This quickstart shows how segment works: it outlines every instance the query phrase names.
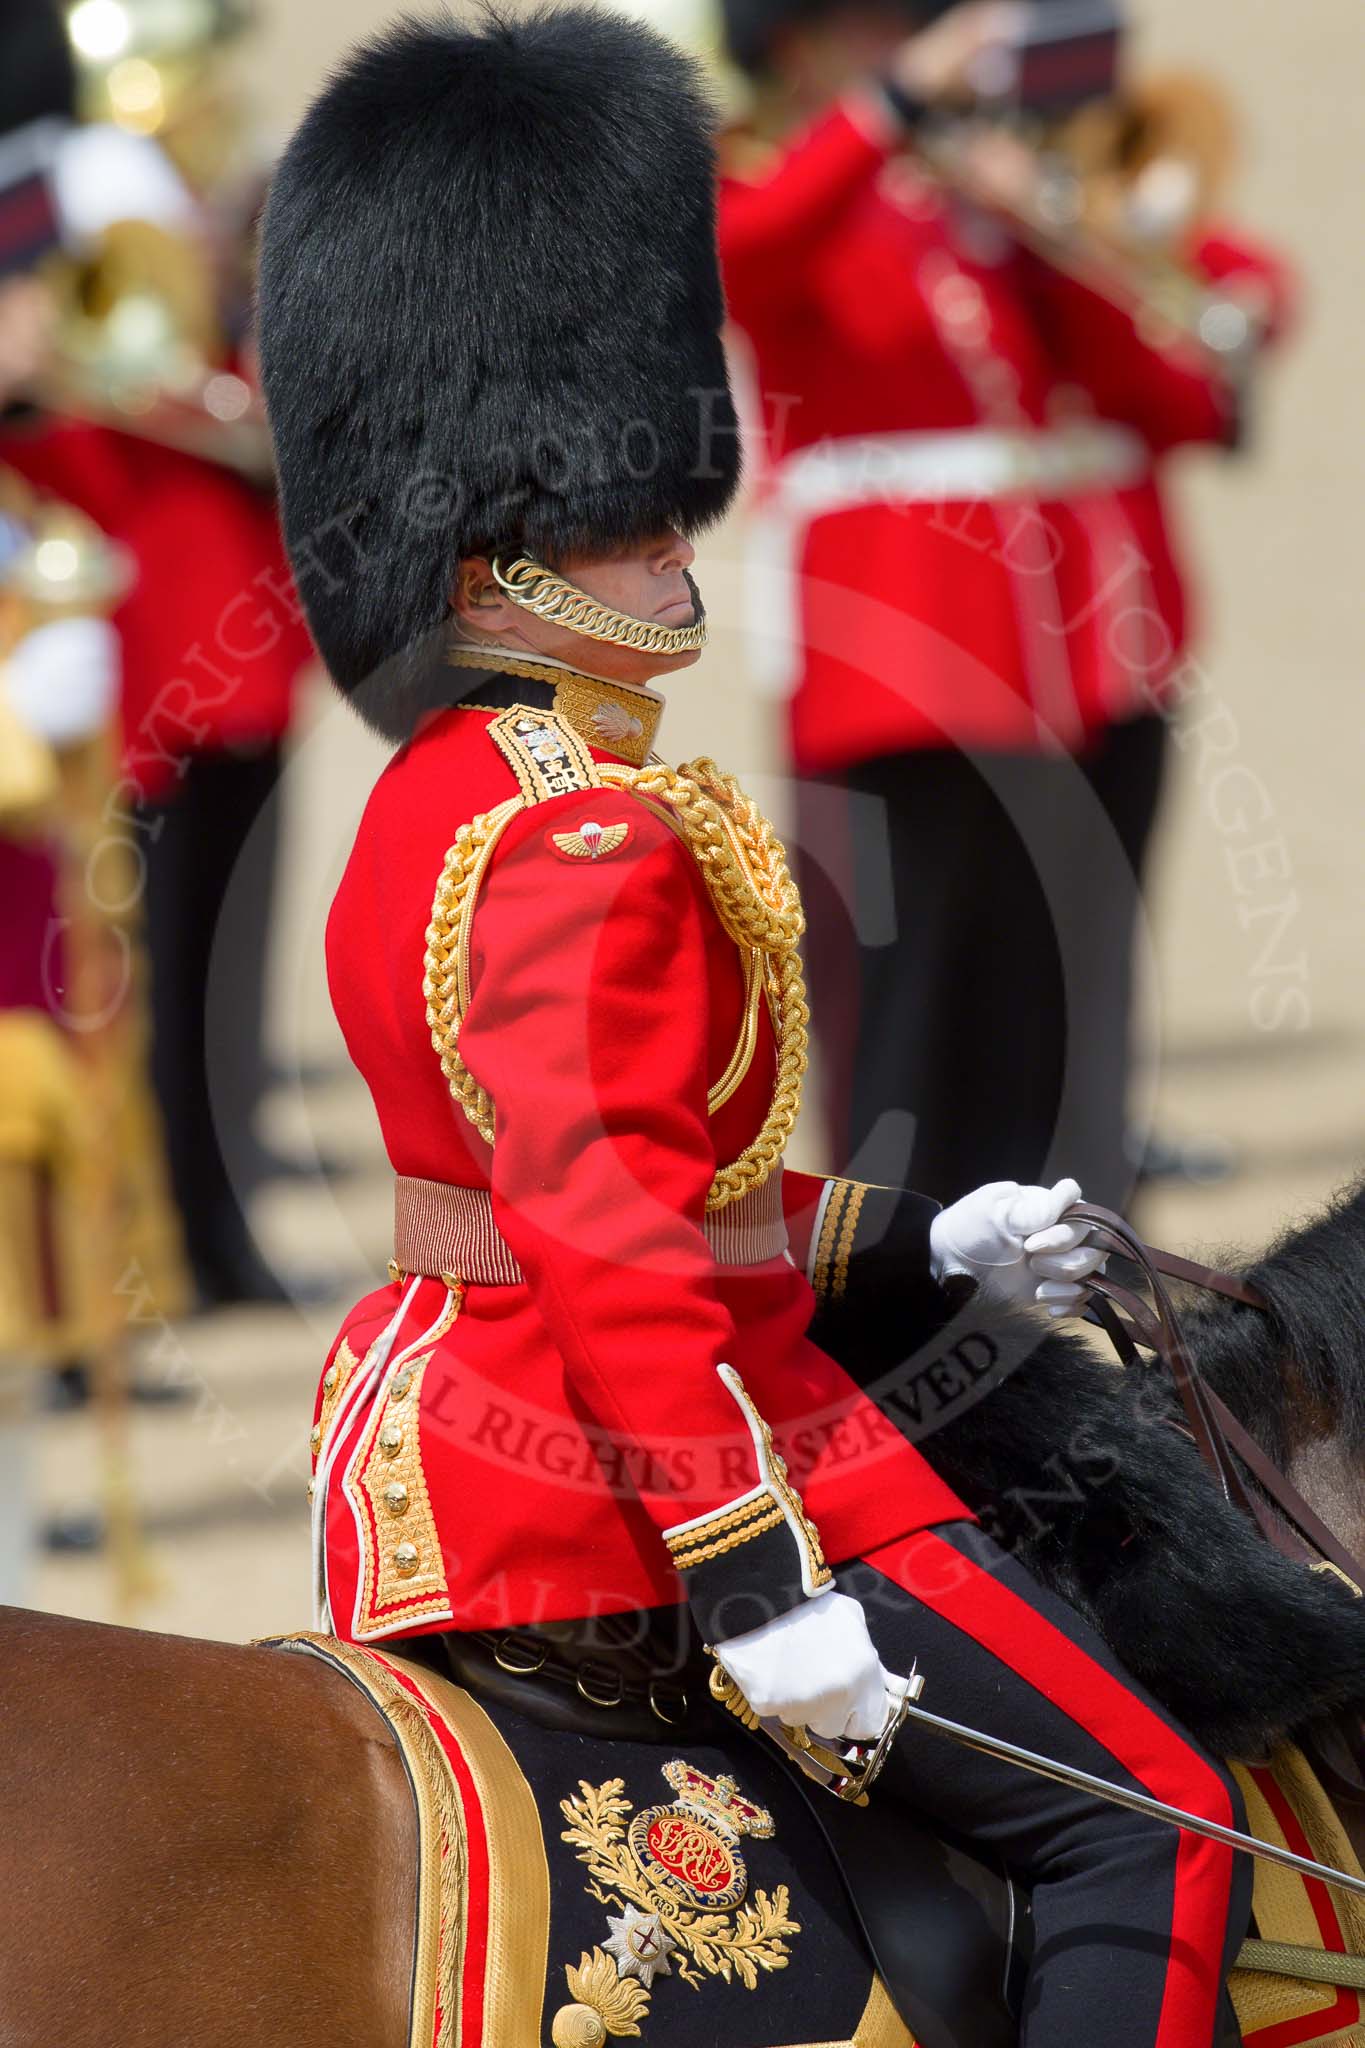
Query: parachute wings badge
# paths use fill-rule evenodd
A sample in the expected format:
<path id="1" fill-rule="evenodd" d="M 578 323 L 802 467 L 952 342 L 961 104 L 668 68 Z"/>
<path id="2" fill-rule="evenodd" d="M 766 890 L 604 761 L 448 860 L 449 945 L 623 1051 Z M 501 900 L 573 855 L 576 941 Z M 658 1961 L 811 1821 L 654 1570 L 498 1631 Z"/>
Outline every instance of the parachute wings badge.
<path id="1" fill-rule="evenodd" d="M 588 818 L 575 831 L 554 833 L 550 835 L 553 846 L 563 858 L 602 860 L 619 851 L 626 843 L 630 830 L 629 821 L 623 821 L 607 825 Z"/>

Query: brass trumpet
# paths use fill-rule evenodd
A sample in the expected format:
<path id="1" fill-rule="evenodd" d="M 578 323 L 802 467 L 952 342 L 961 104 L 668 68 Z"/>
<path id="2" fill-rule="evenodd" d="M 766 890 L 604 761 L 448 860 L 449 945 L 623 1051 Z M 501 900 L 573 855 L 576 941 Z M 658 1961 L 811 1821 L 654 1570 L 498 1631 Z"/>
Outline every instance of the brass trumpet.
<path id="1" fill-rule="evenodd" d="M 28 395 L 44 409 L 95 422 L 223 466 L 263 486 L 272 480 L 272 456 L 263 406 L 251 383 L 223 364 L 211 263 L 191 238 L 143 221 L 115 222 L 87 261 L 53 258 L 46 274 L 59 308 L 54 354 Z"/>
<path id="2" fill-rule="evenodd" d="M 1270 310 L 1250 284 L 1220 285 L 1200 275 L 1186 254 L 1190 233 L 1226 188 L 1237 154 L 1236 122 L 1230 104 L 1214 83 L 1182 72 L 1123 87 L 1111 98 L 1089 103 L 1053 125 L 1014 123 L 1006 132 L 1031 150 L 1037 167 L 1026 199 L 1007 198 L 974 168 L 981 122 L 949 122 L 925 138 L 921 152 L 928 169 L 945 186 L 1000 218 L 1015 239 L 1131 316 L 1149 346 L 1172 351 L 1193 349 L 1234 379 L 1250 366 L 1264 337 Z"/>
<path id="3" fill-rule="evenodd" d="M 228 335 L 249 298 L 250 216 L 262 182 L 248 159 L 246 125 L 221 59 L 226 46 L 251 23 L 248 0 L 64 0 L 83 116 L 155 140 L 204 207 L 204 232 L 180 232 L 132 218 L 112 225 L 88 258 L 52 258 L 46 272 L 58 306 L 56 346 L 51 364 L 29 395 L 43 408 L 94 421 L 229 468 L 256 483 L 270 485 L 273 468 L 264 408 L 251 382 L 228 367 Z"/>

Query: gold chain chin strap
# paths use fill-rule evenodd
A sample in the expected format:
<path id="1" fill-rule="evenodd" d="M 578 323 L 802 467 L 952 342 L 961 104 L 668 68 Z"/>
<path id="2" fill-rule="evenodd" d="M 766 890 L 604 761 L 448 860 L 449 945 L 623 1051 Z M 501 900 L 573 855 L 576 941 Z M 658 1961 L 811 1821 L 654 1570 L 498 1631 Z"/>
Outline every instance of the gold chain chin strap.
<path id="1" fill-rule="evenodd" d="M 496 557 L 490 566 L 498 587 L 513 603 L 551 623 L 591 639 L 655 654 L 670 655 L 696 651 L 707 645 L 708 631 L 704 618 L 686 627 L 670 628 L 636 618 L 593 600 L 587 593 L 532 558 L 523 554 L 506 566 Z"/>
<path id="2" fill-rule="evenodd" d="M 764 954 L 779 1050 L 774 1092 L 761 1131 L 740 1157 L 717 1172 L 707 1198 L 708 1211 L 715 1213 L 764 1184 L 782 1158 L 797 1121 L 808 1058 L 809 1013 L 799 951 L 805 920 L 784 850 L 771 825 L 737 783 L 706 759 L 676 770 L 654 763 L 643 769 L 600 765 L 601 781 L 666 805 L 680 826 L 728 935 Z M 460 964 L 480 880 L 503 829 L 522 805 L 517 798 L 463 826 L 446 857 L 428 928 L 424 991 L 432 1040 L 454 1099 L 488 1144 L 494 1143 L 494 1104 L 459 1058 L 458 1043 L 461 1013 Z"/>

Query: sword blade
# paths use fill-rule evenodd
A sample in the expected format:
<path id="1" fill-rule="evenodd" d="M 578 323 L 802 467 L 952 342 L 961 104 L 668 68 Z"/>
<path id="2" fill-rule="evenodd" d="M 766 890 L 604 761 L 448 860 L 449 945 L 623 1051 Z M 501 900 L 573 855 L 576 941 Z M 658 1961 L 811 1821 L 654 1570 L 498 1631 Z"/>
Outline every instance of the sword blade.
<path id="1" fill-rule="evenodd" d="M 1339 1889 L 1365 1897 L 1365 1879 L 1315 1862 L 1254 1836 L 1186 1812 L 1149 1795 L 1124 1788 L 1098 1776 L 937 1715 L 909 1701 L 904 1706 L 904 1721 L 925 1727 L 970 1750 L 1010 1764 L 1074 1790 L 1083 1791 L 1119 1807 L 1153 1818 Z"/>

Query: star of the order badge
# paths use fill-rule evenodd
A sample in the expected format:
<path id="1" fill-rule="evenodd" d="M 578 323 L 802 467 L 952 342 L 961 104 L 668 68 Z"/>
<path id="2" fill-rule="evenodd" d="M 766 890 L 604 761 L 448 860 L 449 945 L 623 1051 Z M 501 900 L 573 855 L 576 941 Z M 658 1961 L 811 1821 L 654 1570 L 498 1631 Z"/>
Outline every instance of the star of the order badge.
<path id="1" fill-rule="evenodd" d="M 607 1916 L 612 1935 L 603 1944 L 605 1951 L 615 1957 L 619 1977 L 631 1976 L 639 1979 L 647 1989 L 651 1987 L 655 1974 L 671 1974 L 668 1956 L 677 1944 L 664 1928 L 658 1914 L 627 1906 L 623 1916 Z"/>

